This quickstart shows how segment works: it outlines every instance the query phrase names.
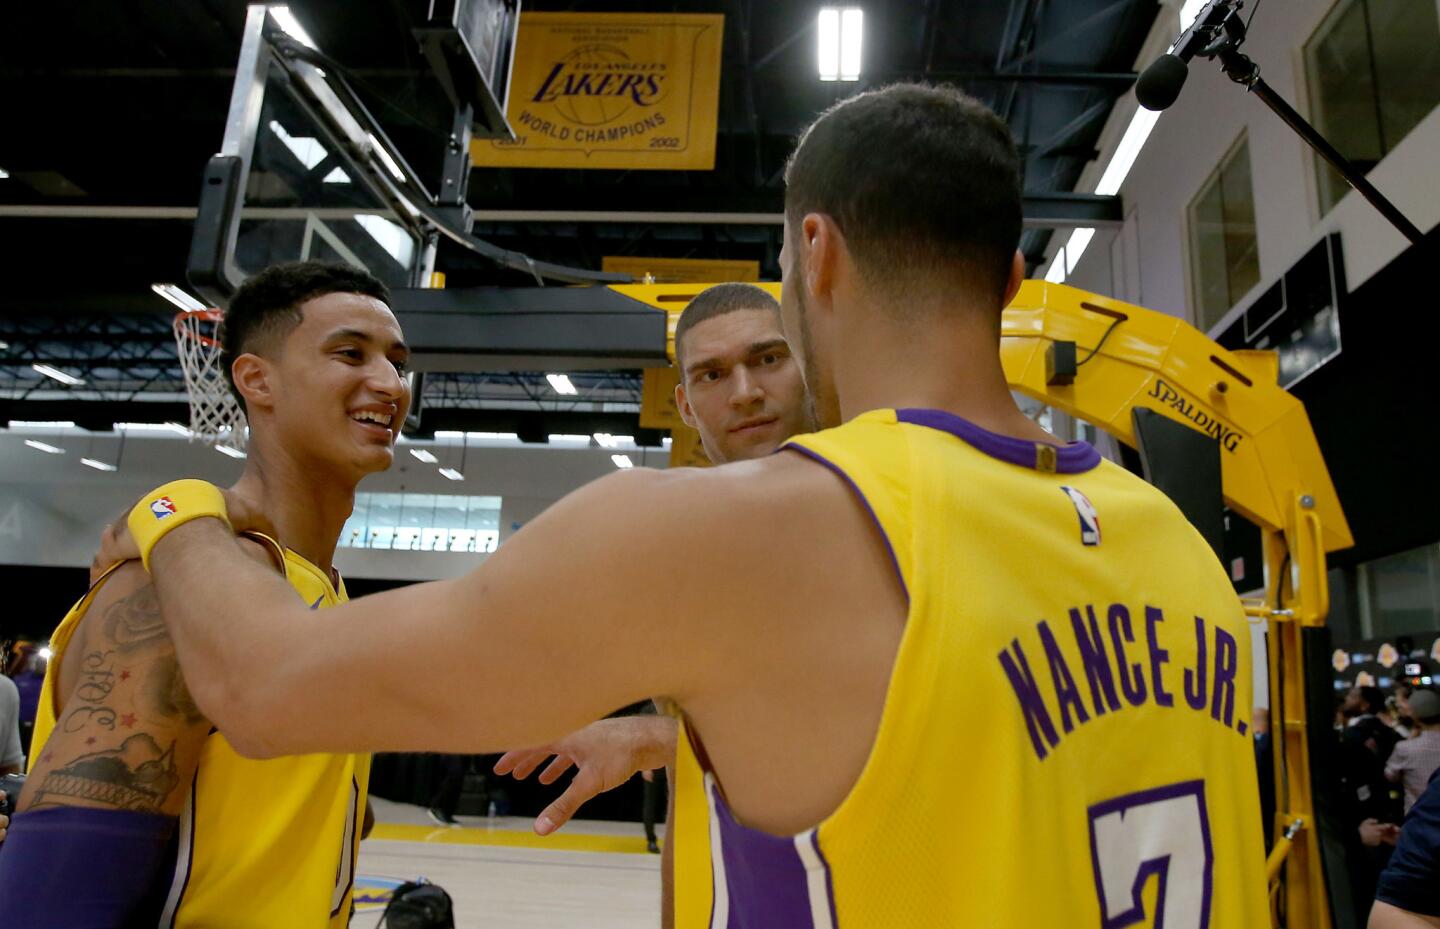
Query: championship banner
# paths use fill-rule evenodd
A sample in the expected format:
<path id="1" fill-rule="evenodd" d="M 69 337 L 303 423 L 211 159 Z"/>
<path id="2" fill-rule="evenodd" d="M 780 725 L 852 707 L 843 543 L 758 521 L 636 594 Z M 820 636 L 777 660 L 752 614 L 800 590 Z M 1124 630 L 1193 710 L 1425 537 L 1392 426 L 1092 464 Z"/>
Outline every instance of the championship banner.
<path id="1" fill-rule="evenodd" d="M 664 368 L 646 368 L 643 375 L 641 408 L 638 422 L 641 428 L 664 430 L 686 428 L 675 398 L 675 391 L 679 383 L 679 370 L 673 366 Z"/>
<path id="2" fill-rule="evenodd" d="M 602 256 L 602 271 L 628 273 L 638 280 L 656 283 L 694 283 L 759 282 L 759 261 L 747 260 L 653 258 L 637 256 Z"/>
<path id="3" fill-rule="evenodd" d="M 711 463 L 703 448 L 698 431 L 685 425 L 672 432 L 672 444 L 668 466 L 672 468 L 683 467 L 710 467 Z"/>
<path id="4" fill-rule="evenodd" d="M 714 166 L 723 25 L 723 14 L 521 12 L 512 70 L 507 117 L 516 136 L 515 140 L 475 139 L 471 147 L 472 165 L 479 167 L 593 168 L 677 170 L 686 169 L 710 170 Z"/>

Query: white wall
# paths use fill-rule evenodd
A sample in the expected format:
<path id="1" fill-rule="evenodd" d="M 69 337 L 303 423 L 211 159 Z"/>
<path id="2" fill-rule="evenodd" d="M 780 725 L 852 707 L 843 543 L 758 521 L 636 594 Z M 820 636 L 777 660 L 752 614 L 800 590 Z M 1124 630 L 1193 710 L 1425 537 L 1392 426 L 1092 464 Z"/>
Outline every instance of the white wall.
<path id="1" fill-rule="evenodd" d="M 1243 305 L 1271 284 L 1326 233 L 1341 232 L 1348 286 L 1353 290 L 1400 253 L 1408 243 L 1353 190 L 1327 216 L 1320 216 L 1312 150 L 1259 100 L 1223 75 L 1217 63 L 1196 59 L 1178 103 L 1163 114 L 1121 189 L 1127 218 L 1123 230 L 1098 233 L 1067 282 L 1193 320 L 1186 277 L 1186 208 L 1243 131 L 1248 138 L 1254 188 L 1261 281 L 1238 305 Z M 1243 51 L 1258 63 L 1265 81 L 1309 118 L 1302 49 L 1333 5 L 1333 0 L 1286 0 L 1262 5 Z M 1367 177 L 1425 232 L 1440 220 L 1440 110 L 1435 109 Z M 1119 102 L 1102 136 L 1100 162 L 1088 167 L 1077 189 L 1091 190 L 1137 106 L 1132 92 Z M 1178 31 L 1178 17 L 1172 4 L 1158 22 L 1136 66 L 1142 69 L 1166 49 Z M 1065 237 L 1056 236 L 1055 250 Z"/>
<path id="2" fill-rule="evenodd" d="M 114 462 L 119 441 L 113 437 L 66 437 L 0 429 L 0 564 L 88 567 L 103 527 L 150 489 L 178 477 L 200 477 L 226 486 L 240 476 L 242 463 L 179 438 L 128 438 L 118 472 L 105 474 L 79 464 L 83 455 Z M 365 479 L 360 491 L 501 495 L 501 542 L 559 498 L 585 483 L 615 470 L 608 451 L 597 449 L 503 448 L 469 448 L 466 459 L 466 481 L 452 483 L 402 451 L 391 471 Z M 411 580 L 423 580 L 460 575 L 484 555 L 339 549 L 335 563 L 345 576 Z M 637 465 L 664 466 L 669 453 L 654 449 L 631 455 Z M 49 455 L 24 446 L 25 438 L 39 439 L 67 449 L 65 455 Z M 459 450 L 430 446 L 445 464 L 459 465 Z"/>

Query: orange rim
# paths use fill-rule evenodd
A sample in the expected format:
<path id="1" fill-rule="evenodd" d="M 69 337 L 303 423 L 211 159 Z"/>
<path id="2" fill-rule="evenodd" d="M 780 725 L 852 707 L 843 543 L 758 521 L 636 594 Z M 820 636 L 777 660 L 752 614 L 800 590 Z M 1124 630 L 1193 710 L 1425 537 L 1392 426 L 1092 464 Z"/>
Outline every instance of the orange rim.
<path id="1" fill-rule="evenodd" d="M 218 325 L 223 316 L 223 311 L 213 308 L 201 310 L 191 311 L 182 311 L 176 314 L 172 324 L 177 338 L 193 339 L 205 346 L 211 348 L 220 347 L 219 339 L 204 335 L 198 328 L 189 324 L 196 320 L 214 325 Z"/>

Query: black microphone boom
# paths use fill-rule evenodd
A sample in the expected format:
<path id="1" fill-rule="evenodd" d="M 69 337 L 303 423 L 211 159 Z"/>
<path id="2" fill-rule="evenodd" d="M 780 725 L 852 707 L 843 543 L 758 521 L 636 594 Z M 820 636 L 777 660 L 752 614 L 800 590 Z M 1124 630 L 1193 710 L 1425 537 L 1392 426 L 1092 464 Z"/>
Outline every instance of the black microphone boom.
<path id="1" fill-rule="evenodd" d="M 1162 111 L 1170 107 L 1177 99 L 1188 76 L 1188 67 L 1184 60 L 1173 54 L 1166 54 L 1157 59 L 1140 74 L 1135 87 L 1137 99 L 1141 106 L 1154 111 Z"/>
<path id="2" fill-rule="evenodd" d="M 1353 165 L 1261 78 L 1258 66 L 1238 49 L 1246 39 L 1247 27 L 1239 13 L 1244 0 L 1209 0 L 1169 52 L 1148 66 L 1136 82 L 1137 101 L 1149 110 L 1164 110 L 1176 101 L 1188 75 L 1188 62 L 1197 55 L 1209 59 L 1218 58 L 1225 73 L 1230 79 L 1244 86 L 1270 108 L 1341 174 L 1344 179 L 1368 201 L 1412 243 L 1422 238 L 1421 231 L 1364 177 Z"/>

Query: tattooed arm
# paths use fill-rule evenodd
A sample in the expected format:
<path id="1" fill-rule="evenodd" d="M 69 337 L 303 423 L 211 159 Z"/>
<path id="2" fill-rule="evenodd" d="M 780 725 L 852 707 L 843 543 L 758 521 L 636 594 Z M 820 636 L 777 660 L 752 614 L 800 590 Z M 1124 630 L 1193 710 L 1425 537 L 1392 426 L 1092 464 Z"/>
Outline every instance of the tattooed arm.
<path id="1" fill-rule="evenodd" d="M 57 723 L 28 779 L 16 812 L 60 806 L 123 810 L 178 816 L 184 805 L 203 745 L 212 727 L 192 699 L 169 638 L 149 576 L 137 561 L 122 567 L 105 582 L 64 654 L 56 684 L 61 695 Z M 246 542 L 246 551 L 262 563 L 271 564 L 263 547 Z"/>
<path id="2" fill-rule="evenodd" d="M 56 806 L 114 809 L 179 816 L 210 725 L 190 698 L 146 571 L 134 562 L 112 575 L 95 599 L 64 654 L 57 680 L 60 707 L 56 726 L 28 778 L 17 812 Z"/>

